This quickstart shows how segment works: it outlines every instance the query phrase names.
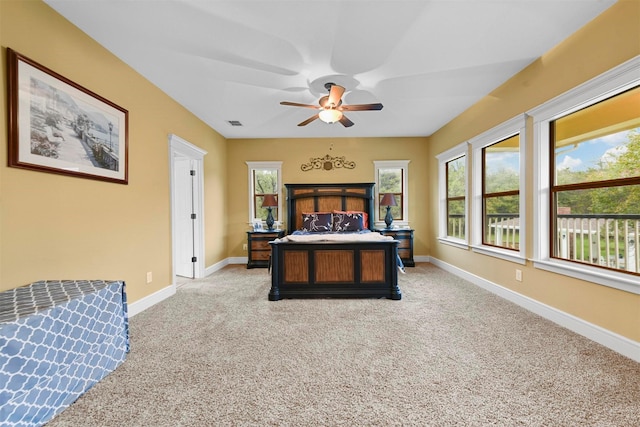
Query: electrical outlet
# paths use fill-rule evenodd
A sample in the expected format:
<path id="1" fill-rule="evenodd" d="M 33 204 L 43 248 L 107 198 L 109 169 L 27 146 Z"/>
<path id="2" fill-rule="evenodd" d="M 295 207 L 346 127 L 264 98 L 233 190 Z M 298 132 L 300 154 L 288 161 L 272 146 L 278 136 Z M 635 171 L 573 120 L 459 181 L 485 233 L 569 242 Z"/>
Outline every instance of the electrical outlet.
<path id="1" fill-rule="evenodd" d="M 522 282 L 522 270 L 518 269 L 516 269 L 515 272 L 515 277 L 516 281 Z"/>
<path id="2" fill-rule="evenodd" d="M 247 251 L 248 249 L 247 243 L 244 243 L 243 246 L 243 251 Z"/>
<path id="3" fill-rule="evenodd" d="M 152 272 L 147 272 L 146 275 L 146 283 L 151 283 L 153 279 L 152 274 Z"/>

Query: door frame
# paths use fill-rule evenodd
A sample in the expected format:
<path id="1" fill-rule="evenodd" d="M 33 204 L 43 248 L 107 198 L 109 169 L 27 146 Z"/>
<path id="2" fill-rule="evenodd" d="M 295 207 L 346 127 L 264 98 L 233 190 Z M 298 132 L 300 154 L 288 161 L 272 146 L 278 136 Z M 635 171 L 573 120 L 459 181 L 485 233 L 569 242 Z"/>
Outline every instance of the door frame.
<path id="1" fill-rule="evenodd" d="M 178 157 L 183 158 L 188 158 L 193 161 L 195 173 L 195 178 L 193 181 L 193 204 L 196 217 L 194 221 L 194 248 L 196 260 L 194 264 L 194 278 L 203 278 L 205 274 L 204 257 L 204 191 L 203 158 L 208 152 L 173 134 L 169 134 L 168 138 L 170 171 L 171 203 L 171 217 L 172 239 L 171 243 L 172 251 L 172 284 L 176 285 L 176 252 L 177 220 L 177 209 L 175 201 L 176 187 L 174 176 L 174 163 Z"/>

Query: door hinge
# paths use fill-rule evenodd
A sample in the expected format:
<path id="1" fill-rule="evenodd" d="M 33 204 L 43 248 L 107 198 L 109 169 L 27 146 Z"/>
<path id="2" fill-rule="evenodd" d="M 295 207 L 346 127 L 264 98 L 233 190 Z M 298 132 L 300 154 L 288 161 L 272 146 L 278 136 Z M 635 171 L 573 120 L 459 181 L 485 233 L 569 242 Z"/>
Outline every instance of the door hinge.
<path id="1" fill-rule="evenodd" d="M 194 213 L 191 214 L 191 219 L 196 219 L 196 214 Z"/>
<path id="2" fill-rule="evenodd" d="M 193 263 L 197 262 L 197 257 L 192 257 L 191 260 L 191 262 L 195 262 Z"/>
<path id="3" fill-rule="evenodd" d="M 190 174 L 191 176 L 195 176 L 196 175 L 196 171 L 194 170 L 190 170 Z"/>

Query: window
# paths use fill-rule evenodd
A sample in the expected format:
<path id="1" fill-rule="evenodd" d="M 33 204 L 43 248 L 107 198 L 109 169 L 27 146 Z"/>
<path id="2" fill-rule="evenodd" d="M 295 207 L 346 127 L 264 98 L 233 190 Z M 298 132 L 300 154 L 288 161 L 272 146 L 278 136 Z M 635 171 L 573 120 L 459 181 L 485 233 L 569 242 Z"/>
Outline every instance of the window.
<path id="1" fill-rule="evenodd" d="M 466 200 L 466 188 L 465 184 L 466 162 L 466 156 L 461 156 L 446 163 L 446 173 L 447 195 L 446 205 L 447 211 L 447 236 L 452 236 L 458 238 L 465 239 L 466 229 L 464 225 Z"/>
<path id="2" fill-rule="evenodd" d="M 473 237 L 472 241 L 474 250 L 488 255 L 495 256 L 524 264 L 525 260 L 525 214 L 524 179 L 525 115 L 514 118 L 474 138 L 470 142 L 473 148 L 473 200 L 472 211 Z"/>
<path id="3" fill-rule="evenodd" d="M 278 206 L 272 208 L 272 214 L 275 221 L 281 221 L 280 213 L 282 210 L 282 199 L 280 196 L 281 182 L 281 168 L 282 162 L 246 162 L 248 166 L 249 175 L 248 179 L 249 183 L 249 223 L 252 223 L 254 218 L 258 219 L 266 220 L 268 213 L 268 209 L 261 206 L 265 195 L 274 195 L 277 201 Z"/>
<path id="4" fill-rule="evenodd" d="M 407 185 L 408 181 L 408 168 L 409 160 L 399 160 L 397 161 L 374 161 L 376 184 L 375 188 L 376 198 L 376 226 L 380 228 L 385 227 L 384 222 L 384 218 L 386 214 L 386 207 L 380 205 L 383 195 L 387 193 L 393 194 L 396 202 L 396 206 L 392 206 L 390 211 L 394 220 L 393 225 L 398 226 L 408 226 L 408 189 Z"/>
<path id="5" fill-rule="evenodd" d="M 440 200 L 439 237 L 441 241 L 467 247 L 467 154 L 467 144 L 463 143 L 437 156 L 439 163 L 439 188 Z"/>
<path id="6" fill-rule="evenodd" d="M 542 268 L 640 294 L 640 254 L 637 248 L 637 240 L 640 233 L 640 109 L 640 56 L 571 91 L 530 112 L 534 119 L 534 135 L 537 143 L 536 160 L 540 173 L 535 177 L 536 193 L 535 223 L 537 231 L 534 247 L 536 266 Z"/>
<path id="7" fill-rule="evenodd" d="M 553 257 L 581 263 L 593 264 L 613 269 L 637 273 L 640 266 L 637 258 L 640 252 L 635 250 L 635 237 L 640 229 L 640 87 L 637 87 L 550 122 L 549 141 L 552 175 L 550 196 L 552 232 L 550 252 Z M 601 123 L 596 127 L 596 116 L 600 116 L 609 111 L 615 116 L 609 118 L 604 129 Z"/>

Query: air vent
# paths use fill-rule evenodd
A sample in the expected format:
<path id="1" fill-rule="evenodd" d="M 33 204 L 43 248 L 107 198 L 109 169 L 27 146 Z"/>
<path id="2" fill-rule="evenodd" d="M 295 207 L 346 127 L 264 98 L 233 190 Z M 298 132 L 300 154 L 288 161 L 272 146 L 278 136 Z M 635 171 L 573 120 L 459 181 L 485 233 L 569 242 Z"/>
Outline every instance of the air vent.
<path id="1" fill-rule="evenodd" d="M 232 126 L 243 126 L 241 122 L 236 120 L 229 120 L 228 123 Z"/>

